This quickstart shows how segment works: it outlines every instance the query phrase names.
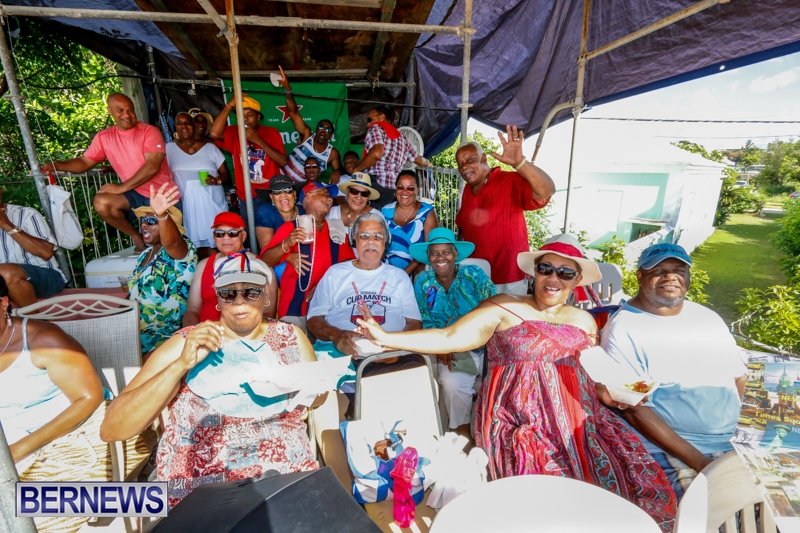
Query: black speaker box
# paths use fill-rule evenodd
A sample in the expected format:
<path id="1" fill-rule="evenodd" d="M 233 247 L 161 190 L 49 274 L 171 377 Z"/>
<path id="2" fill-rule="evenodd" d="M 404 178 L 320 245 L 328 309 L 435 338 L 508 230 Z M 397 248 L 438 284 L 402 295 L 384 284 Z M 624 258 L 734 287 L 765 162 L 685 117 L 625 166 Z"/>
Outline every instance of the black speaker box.
<path id="1" fill-rule="evenodd" d="M 152 533 L 333 533 L 380 533 L 380 529 L 341 484 L 329 466 L 319 470 L 279 475 L 270 475 L 258 479 L 201 485 L 170 511 L 167 516 L 148 529 Z"/>

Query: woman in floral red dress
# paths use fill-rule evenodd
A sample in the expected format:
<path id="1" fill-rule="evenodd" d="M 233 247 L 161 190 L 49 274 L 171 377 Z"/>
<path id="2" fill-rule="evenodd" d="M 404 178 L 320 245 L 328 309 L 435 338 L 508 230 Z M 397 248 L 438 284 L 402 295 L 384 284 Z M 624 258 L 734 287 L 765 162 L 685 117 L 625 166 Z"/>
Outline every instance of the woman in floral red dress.
<path id="1" fill-rule="evenodd" d="M 599 401 L 594 383 L 579 364 L 580 352 L 596 344 L 596 325 L 591 315 L 565 303 L 574 287 L 599 281 L 601 277 L 597 264 L 583 257 L 582 247 L 570 235 L 560 235 L 547 242 L 539 251 L 519 254 L 518 263 L 521 269 L 535 277 L 535 291 L 533 296 L 498 295 L 482 302 L 476 309 L 448 328 L 387 334 L 373 320 L 360 321 L 363 330 L 383 346 L 427 353 L 443 353 L 467 351 L 486 344 L 489 368 L 478 396 L 475 419 L 475 442 L 489 455 L 489 474 L 492 479 L 518 475 L 537 474 L 563 476 L 592 483 L 629 500 L 651 515 L 663 530 L 671 531 L 677 506 L 675 496 L 663 472 L 631 429 Z"/>
<path id="2" fill-rule="evenodd" d="M 289 396 L 265 399 L 240 384 L 268 377 L 270 368 L 316 359 L 308 339 L 293 325 L 276 321 L 262 321 L 263 308 L 269 305 L 266 288 L 271 280 L 271 269 L 250 253 L 241 253 L 218 259 L 215 264 L 215 285 L 221 317 L 219 322 L 208 321 L 182 330 L 154 352 L 134 379 L 110 405 L 100 433 L 104 440 L 122 440 L 143 430 L 168 406 L 169 418 L 157 452 L 158 479 L 168 481 L 169 506 L 174 506 L 200 484 L 258 477 L 270 469 L 285 473 L 317 469 L 308 441 L 302 406 L 286 412 Z"/>

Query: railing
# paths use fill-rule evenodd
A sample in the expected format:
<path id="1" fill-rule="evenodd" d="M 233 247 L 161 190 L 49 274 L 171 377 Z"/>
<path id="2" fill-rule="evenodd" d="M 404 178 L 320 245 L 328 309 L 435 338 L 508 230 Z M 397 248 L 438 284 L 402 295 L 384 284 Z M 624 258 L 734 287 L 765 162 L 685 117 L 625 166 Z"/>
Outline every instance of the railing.
<path id="1" fill-rule="evenodd" d="M 56 182 L 71 194 L 70 202 L 82 225 L 85 237 L 83 245 L 75 250 L 65 250 L 70 266 L 70 273 L 77 286 L 85 286 L 85 265 L 95 259 L 115 253 L 132 245 L 130 238 L 105 223 L 93 208 L 93 197 L 104 184 L 118 182 L 115 173 L 91 171 L 83 174 L 57 173 Z M 464 183 L 455 169 L 430 167 L 416 169 L 420 180 L 420 196 L 433 200 L 440 226 L 456 231 L 455 219 L 460 205 L 460 199 Z"/>
<path id="2" fill-rule="evenodd" d="M 456 228 L 455 220 L 460 204 L 461 195 L 463 191 L 464 183 L 457 170 L 453 169 L 437 167 L 421 167 L 416 170 L 420 181 L 420 197 L 432 199 L 435 207 L 439 225 L 450 229 L 455 232 Z"/>
<path id="3" fill-rule="evenodd" d="M 103 257 L 119 251 L 132 245 L 130 238 L 105 223 L 93 208 L 93 199 L 95 195 L 102 186 L 109 183 L 118 183 L 117 174 L 97 171 L 91 171 L 82 174 L 59 173 L 55 178 L 57 183 L 71 194 L 70 202 L 83 228 L 84 236 L 84 244 L 75 250 L 65 250 L 68 260 L 72 277 L 76 286 L 80 287 L 85 286 L 85 267 L 87 263 L 97 258 Z"/>

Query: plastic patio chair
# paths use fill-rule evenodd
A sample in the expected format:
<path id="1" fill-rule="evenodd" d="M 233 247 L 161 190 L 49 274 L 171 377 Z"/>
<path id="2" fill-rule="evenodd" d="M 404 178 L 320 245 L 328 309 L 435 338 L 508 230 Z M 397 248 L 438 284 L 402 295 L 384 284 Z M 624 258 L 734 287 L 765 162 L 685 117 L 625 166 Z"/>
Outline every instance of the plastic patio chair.
<path id="1" fill-rule="evenodd" d="M 137 302 L 103 294 L 77 293 L 44 300 L 14 311 L 15 316 L 52 322 L 78 341 L 86 351 L 105 388 L 115 396 L 130 382 L 140 369 L 142 364 L 139 330 L 139 310 Z M 124 441 L 109 442 L 112 473 L 112 481 L 125 481 L 126 475 Z M 133 519 L 125 518 L 126 531 L 137 531 Z M 131 470 L 137 470 L 141 463 Z"/>
<path id="2" fill-rule="evenodd" d="M 716 459 L 697 476 L 685 493 L 679 505 L 674 528 L 674 533 L 716 533 L 721 530 L 727 533 L 775 533 L 777 529 L 770 510 L 764 502 L 764 498 L 736 452 L 732 451 Z M 754 505 L 761 504 L 760 523 L 756 524 Z M 737 512 L 741 527 L 737 530 Z"/>

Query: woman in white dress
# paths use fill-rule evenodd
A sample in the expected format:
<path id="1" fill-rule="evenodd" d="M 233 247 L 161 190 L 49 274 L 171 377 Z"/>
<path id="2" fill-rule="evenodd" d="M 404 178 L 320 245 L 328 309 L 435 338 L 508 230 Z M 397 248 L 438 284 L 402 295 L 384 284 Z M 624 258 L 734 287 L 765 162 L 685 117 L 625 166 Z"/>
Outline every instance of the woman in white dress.
<path id="1" fill-rule="evenodd" d="M 215 145 L 195 138 L 195 126 L 193 118 L 187 113 L 180 113 L 175 117 L 176 125 L 175 142 L 167 143 L 166 150 L 168 164 L 174 175 L 174 179 L 180 190 L 183 203 L 183 222 L 189 238 L 198 250 L 199 257 L 203 258 L 216 251 L 211 228 L 215 217 L 220 212 L 227 211 L 228 207 L 222 183 L 231 181 L 222 152 Z M 205 184 L 201 183 L 200 172 L 206 172 Z"/>

